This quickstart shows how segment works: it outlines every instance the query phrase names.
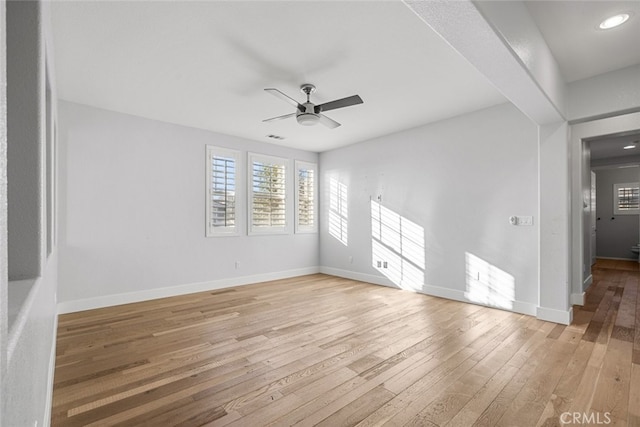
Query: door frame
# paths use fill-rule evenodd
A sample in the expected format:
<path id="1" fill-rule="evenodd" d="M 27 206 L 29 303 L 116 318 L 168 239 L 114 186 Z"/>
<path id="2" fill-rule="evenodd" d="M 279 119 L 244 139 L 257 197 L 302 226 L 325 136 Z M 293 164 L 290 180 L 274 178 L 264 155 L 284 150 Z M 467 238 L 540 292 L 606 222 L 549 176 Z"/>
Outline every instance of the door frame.
<path id="1" fill-rule="evenodd" d="M 590 150 L 585 146 L 589 139 L 615 134 L 637 132 L 640 128 L 640 112 L 635 112 L 612 117 L 599 119 L 570 125 L 570 136 L 569 140 L 571 180 L 571 231 L 571 242 L 570 249 L 571 269 L 570 304 L 583 305 L 585 292 L 592 282 L 591 271 L 587 269 L 585 260 L 589 259 L 590 244 L 586 244 L 590 238 L 589 212 L 584 208 L 584 192 L 590 180 Z"/>

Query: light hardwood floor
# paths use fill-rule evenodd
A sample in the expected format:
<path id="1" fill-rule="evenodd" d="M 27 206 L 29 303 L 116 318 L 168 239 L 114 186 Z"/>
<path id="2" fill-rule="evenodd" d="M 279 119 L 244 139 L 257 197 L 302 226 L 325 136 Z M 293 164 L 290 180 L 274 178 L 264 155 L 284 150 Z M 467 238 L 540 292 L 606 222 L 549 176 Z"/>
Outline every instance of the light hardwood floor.
<path id="1" fill-rule="evenodd" d="M 324 275 L 315 275 L 64 315 L 59 318 L 52 426 L 99 425 L 197 426 L 379 425 L 436 426 L 517 426 L 559 425 L 563 412 L 585 414 L 616 425 L 640 426 L 640 330 L 638 272 L 595 266 L 593 284 L 584 307 L 575 309 L 574 323 L 568 327 L 540 321 L 532 317 Z"/>

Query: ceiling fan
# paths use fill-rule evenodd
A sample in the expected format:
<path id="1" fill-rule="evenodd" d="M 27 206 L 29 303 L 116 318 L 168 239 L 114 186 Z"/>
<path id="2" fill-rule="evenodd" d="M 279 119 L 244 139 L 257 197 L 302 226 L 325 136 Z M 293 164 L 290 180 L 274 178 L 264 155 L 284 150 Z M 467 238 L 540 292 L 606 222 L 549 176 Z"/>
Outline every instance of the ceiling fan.
<path id="1" fill-rule="evenodd" d="M 300 88 L 301 92 L 305 93 L 307 97 L 307 101 L 302 104 L 275 88 L 266 88 L 265 91 L 295 106 L 296 112 L 263 120 L 263 122 L 268 122 L 280 120 L 295 116 L 298 123 L 302 125 L 309 126 L 317 124 L 318 122 L 332 129 L 340 126 L 341 124 L 323 114 L 323 112 L 346 107 L 363 103 L 363 100 L 357 95 L 352 96 L 316 105 L 310 102 L 310 94 L 316 90 L 315 86 L 311 84 L 303 84 Z"/>

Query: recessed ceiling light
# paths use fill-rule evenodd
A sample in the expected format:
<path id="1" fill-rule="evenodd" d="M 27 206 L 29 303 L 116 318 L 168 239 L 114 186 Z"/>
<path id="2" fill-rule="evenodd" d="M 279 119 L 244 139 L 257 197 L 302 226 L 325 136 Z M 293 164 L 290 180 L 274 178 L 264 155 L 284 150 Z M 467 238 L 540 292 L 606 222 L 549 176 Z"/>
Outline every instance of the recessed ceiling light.
<path id="1" fill-rule="evenodd" d="M 600 29 L 610 29 L 619 26 L 625 22 L 629 19 L 630 15 L 626 13 L 621 13 L 623 14 L 618 14 L 610 17 L 602 21 L 599 26 Z"/>
<path id="2" fill-rule="evenodd" d="M 625 146 L 622 148 L 626 150 L 629 149 L 633 149 L 637 148 L 637 145 L 633 144 Z"/>

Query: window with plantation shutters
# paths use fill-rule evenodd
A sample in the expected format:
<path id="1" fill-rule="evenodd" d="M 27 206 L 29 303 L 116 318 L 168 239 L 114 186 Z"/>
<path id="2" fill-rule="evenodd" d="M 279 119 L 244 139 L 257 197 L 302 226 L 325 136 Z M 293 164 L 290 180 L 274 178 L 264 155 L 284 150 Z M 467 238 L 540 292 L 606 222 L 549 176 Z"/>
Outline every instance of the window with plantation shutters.
<path id="1" fill-rule="evenodd" d="M 219 147 L 207 146 L 207 173 L 206 226 L 206 236 L 227 235 L 238 235 L 236 204 L 236 190 L 237 170 L 239 162 L 239 152 Z"/>
<path id="2" fill-rule="evenodd" d="M 296 195 L 296 216 L 295 233 L 317 232 L 317 206 L 316 202 L 317 188 L 317 164 L 300 161 L 295 161 Z"/>
<path id="3" fill-rule="evenodd" d="M 271 233 L 287 233 L 287 160 L 282 158 L 261 155 L 249 153 L 249 198 L 250 234 Z"/>
<path id="4" fill-rule="evenodd" d="M 613 199 L 614 203 L 614 214 L 619 215 L 627 215 L 640 213 L 640 183 L 634 182 L 636 183 L 622 183 L 614 184 L 614 195 Z"/>

